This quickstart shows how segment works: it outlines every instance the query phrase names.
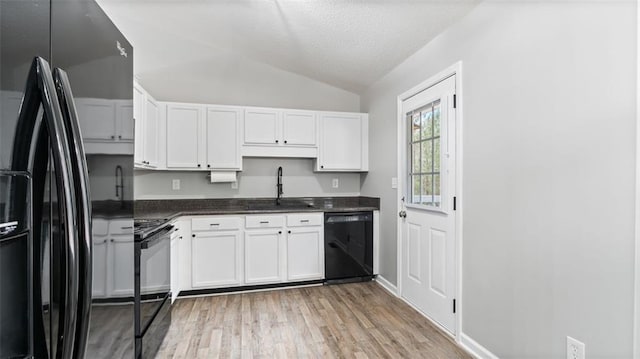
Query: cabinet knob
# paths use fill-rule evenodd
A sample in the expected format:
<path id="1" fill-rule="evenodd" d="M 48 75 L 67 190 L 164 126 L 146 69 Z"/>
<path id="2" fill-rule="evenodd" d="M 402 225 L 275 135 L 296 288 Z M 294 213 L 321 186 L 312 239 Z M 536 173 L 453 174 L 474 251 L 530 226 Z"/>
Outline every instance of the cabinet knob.
<path id="1" fill-rule="evenodd" d="M 284 143 L 287 144 L 287 140 L 285 140 Z"/>
<path id="2" fill-rule="evenodd" d="M 111 243 L 115 242 L 114 239 L 111 239 L 110 242 L 113 242 Z"/>
<path id="3" fill-rule="evenodd" d="M 194 234 L 192 234 L 192 237 L 196 237 L 196 235 Z"/>
<path id="4" fill-rule="evenodd" d="M 112 134 L 111 139 L 115 139 L 115 136 L 113 135 Z"/>
<path id="5" fill-rule="evenodd" d="M 282 231 L 278 231 L 278 234 L 282 234 Z"/>
<path id="6" fill-rule="evenodd" d="M 107 243 L 107 242 L 106 238 L 103 242 L 103 243 Z"/>
<path id="7" fill-rule="evenodd" d="M 279 140 L 275 140 L 275 143 L 279 143 Z"/>
<path id="8" fill-rule="evenodd" d="M 198 164 L 197 167 L 201 167 L 201 164 Z"/>
<path id="9" fill-rule="evenodd" d="M 210 168 L 212 166 L 209 164 L 207 164 L 207 167 Z"/>
<path id="10" fill-rule="evenodd" d="M 321 164 L 321 168 L 324 168 L 323 164 L 322 166 Z"/>
<path id="11" fill-rule="evenodd" d="M 291 234 L 291 230 L 288 230 L 288 233 Z"/>
<path id="12" fill-rule="evenodd" d="M 122 139 L 122 136 L 120 135 L 118 135 L 118 139 Z"/>

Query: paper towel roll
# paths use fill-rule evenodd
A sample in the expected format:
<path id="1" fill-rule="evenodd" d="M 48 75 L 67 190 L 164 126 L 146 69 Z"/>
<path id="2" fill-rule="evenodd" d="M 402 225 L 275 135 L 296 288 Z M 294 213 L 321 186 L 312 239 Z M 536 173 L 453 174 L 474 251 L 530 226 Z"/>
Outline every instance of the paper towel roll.
<path id="1" fill-rule="evenodd" d="M 211 171 L 210 177 L 211 183 L 233 182 L 237 182 L 236 172 L 234 171 L 222 172 L 217 172 Z"/>

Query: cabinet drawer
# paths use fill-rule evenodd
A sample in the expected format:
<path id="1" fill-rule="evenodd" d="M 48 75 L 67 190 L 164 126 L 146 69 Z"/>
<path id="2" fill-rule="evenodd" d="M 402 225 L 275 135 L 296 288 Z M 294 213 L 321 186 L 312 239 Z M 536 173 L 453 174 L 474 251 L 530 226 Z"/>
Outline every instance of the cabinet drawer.
<path id="1" fill-rule="evenodd" d="M 252 216 L 246 216 L 246 228 L 276 228 L 283 227 L 284 223 L 284 218 L 280 215 L 256 215 Z"/>
<path id="2" fill-rule="evenodd" d="M 98 219 L 94 219 L 92 223 L 92 234 L 95 236 L 105 236 L 108 234 L 109 222 L 106 220 Z"/>
<path id="3" fill-rule="evenodd" d="M 192 231 L 213 231 L 232 230 L 236 230 L 241 228 L 242 224 L 242 219 L 239 217 L 205 217 L 201 218 L 192 218 Z"/>
<path id="4" fill-rule="evenodd" d="M 323 215 L 320 213 L 310 213 L 308 214 L 293 214 L 287 215 L 287 226 L 290 227 L 313 226 L 318 226 L 322 225 L 323 221 Z"/>
<path id="5" fill-rule="evenodd" d="M 133 224 L 134 226 L 133 220 L 115 220 L 110 222 L 109 227 L 109 233 L 112 234 L 133 234 Z"/>

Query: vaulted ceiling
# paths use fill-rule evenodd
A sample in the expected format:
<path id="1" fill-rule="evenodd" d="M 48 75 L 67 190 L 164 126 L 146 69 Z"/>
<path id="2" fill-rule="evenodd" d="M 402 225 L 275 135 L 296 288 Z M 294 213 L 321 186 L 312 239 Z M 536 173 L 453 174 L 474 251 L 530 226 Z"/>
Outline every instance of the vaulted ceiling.
<path id="1" fill-rule="evenodd" d="M 225 0 L 190 1 L 97 0 L 135 48 L 135 73 L 153 72 L 164 67 L 199 63 L 210 58 L 212 66 L 239 60 L 256 62 L 313 79 L 355 93 L 361 92 L 472 9 L 481 0 Z"/>

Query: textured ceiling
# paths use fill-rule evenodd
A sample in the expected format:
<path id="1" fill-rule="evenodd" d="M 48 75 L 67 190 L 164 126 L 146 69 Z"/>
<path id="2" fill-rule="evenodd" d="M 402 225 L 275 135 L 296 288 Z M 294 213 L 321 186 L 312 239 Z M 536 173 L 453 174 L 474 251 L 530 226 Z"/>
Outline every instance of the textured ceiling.
<path id="1" fill-rule="evenodd" d="M 211 59 L 219 59 L 211 62 L 219 67 L 221 61 L 255 61 L 357 93 L 361 92 L 472 9 L 480 0 L 369 0 L 259 0 L 149 1 L 97 0 L 105 11 L 134 46 L 136 73 L 152 72 L 164 67 L 186 66 Z"/>

